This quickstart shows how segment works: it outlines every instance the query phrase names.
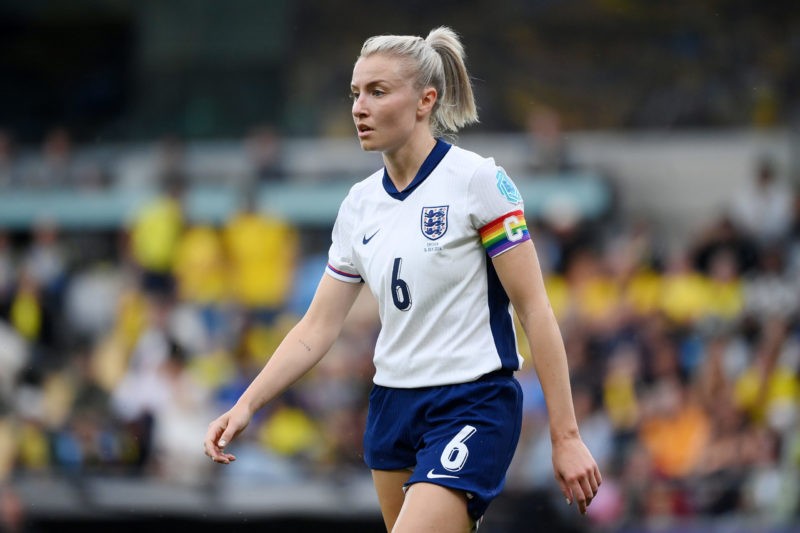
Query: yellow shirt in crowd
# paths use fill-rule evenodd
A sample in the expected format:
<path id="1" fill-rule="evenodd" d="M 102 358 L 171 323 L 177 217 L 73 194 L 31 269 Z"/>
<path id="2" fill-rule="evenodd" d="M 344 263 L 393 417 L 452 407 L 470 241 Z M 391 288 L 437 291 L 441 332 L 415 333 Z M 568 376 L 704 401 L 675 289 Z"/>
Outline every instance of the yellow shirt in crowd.
<path id="1" fill-rule="evenodd" d="M 252 212 L 242 212 L 231 218 L 224 228 L 224 240 L 229 260 L 231 291 L 234 298 L 246 306 L 253 308 L 273 308 L 283 306 L 291 290 L 298 251 L 299 241 L 297 231 L 293 226 L 281 219 Z"/>
<path id="2" fill-rule="evenodd" d="M 155 200 L 141 210 L 133 222 L 131 230 L 131 251 L 136 262 L 147 270 L 165 273 L 171 271 L 175 249 L 183 229 L 183 218 L 181 205 L 176 198 L 164 197 Z"/>

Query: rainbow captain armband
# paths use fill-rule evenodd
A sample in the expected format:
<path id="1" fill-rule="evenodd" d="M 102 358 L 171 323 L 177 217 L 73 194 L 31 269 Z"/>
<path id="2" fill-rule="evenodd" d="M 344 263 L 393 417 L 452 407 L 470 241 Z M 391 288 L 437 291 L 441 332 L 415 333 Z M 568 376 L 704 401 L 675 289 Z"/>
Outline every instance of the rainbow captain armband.
<path id="1" fill-rule="evenodd" d="M 494 257 L 508 250 L 525 241 L 530 240 L 530 236 L 522 210 L 515 210 L 504 215 L 483 226 L 479 231 L 482 243 L 489 257 Z"/>

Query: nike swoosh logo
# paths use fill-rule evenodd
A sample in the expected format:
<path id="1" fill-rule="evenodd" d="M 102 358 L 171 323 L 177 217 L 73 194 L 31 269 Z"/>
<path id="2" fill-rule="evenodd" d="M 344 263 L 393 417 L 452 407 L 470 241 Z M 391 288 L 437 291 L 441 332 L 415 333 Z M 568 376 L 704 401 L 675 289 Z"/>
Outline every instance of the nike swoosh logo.
<path id="1" fill-rule="evenodd" d="M 374 236 L 378 233 L 379 229 L 375 231 L 371 236 L 367 237 L 366 234 L 362 237 L 362 244 L 367 245 Z"/>
<path id="2" fill-rule="evenodd" d="M 427 474 L 427 478 L 431 479 L 446 478 L 459 478 L 459 476 L 450 475 L 442 474 L 438 474 L 434 473 L 434 469 L 431 469 Z"/>

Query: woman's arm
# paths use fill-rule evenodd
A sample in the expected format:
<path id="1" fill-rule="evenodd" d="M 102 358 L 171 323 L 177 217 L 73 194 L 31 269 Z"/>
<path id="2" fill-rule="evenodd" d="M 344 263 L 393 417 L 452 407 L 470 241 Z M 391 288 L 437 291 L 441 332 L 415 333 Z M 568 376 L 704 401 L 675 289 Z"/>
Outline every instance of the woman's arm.
<path id="1" fill-rule="evenodd" d="M 529 343 L 535 369 L 541 384 L 547 405 L 553 454 L 553 463 L 556 478 L 568 502 L 577 501 L 580 512 L 584 513 L 595 494 L 601 482 L 600 472 L 592 456 L 581 440 L 574 411 L 565 348 L 558 325 L 547 296 L 541 270 L 532 241 L 527 241 L 493 258 L 495 270 L 518 316 Z"/>
<path id="2" fill-rule="evenodd" d="M 247 427 L 254 413 L 299 379 L 322 359 L 339 335 L 347 315 L 358 295 L 363 284 L 345 283 L 324 274 L 309 308 L 301 320 L 290 330 L 261 371 L 253 380 L 232 408 L 212 422 L 209 426 L 204 443 L 205 453 L 216 462 L 226 464 L 236 459 L 234 455 L 224 452 L 224 448 Z"/>

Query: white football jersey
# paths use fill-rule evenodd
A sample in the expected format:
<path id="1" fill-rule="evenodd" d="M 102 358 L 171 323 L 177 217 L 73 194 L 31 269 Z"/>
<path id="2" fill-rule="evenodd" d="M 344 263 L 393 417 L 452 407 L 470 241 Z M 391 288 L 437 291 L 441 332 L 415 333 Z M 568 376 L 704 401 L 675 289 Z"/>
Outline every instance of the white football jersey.
<path id="1" fill-rule="evenodd" d="M 375 384 L 398 388 L 413 388 L 467 382 L 498 369 L 518 370 L 523 360 L 518 352 L 511 305 L 489 259 L 531 238 L 525 222 L 522 198 L 510 178 L 492 160 L 439 140 L 409 187 L 398 192 L 383 169 L 353 186 L 341 205 L 333 228 L 327 273 L 342 282 L 365 282 L 376 297 L 382 326 L 374 353 Z"/>

